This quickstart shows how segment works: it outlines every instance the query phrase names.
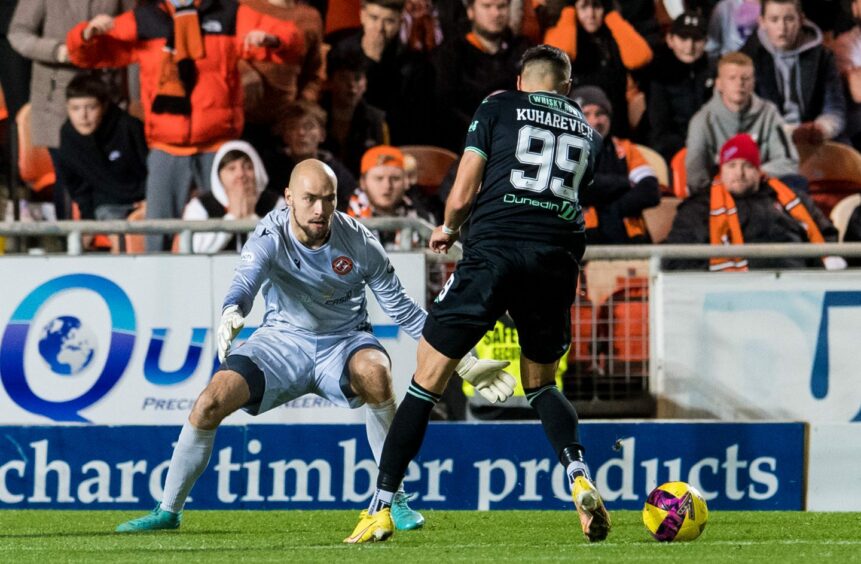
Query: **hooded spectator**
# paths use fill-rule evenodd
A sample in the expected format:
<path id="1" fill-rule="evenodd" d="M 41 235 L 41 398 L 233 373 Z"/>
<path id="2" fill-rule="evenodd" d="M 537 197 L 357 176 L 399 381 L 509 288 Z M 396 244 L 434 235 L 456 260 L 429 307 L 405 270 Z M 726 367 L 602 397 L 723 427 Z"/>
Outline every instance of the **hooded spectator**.
<path id="1" fill-rule="evenodd" d="M 796 142 L 819 144 L 824 139 L 833 139 L 841 133 L 845 125 L 846 105 L 842 83 L 832 52 L 822 44 L 822 32 L 812 23 L 805 20 L 799 0 L 763 0 L 759 29 L 747 42 L 741 51 L 752 57 L 756 71 L 756 91 L 759 96 L 774 103 L 778 107 Z"/>
<path id="2" fill-rule="evenodd" d="M 192 198 L 185 207 L 182 218 L 188 220 L 222 219 L 226 220 L 257 219 L 270 211 L 273 206 L 266 205 L 261 209 L 258 204 L 268 182 L 268 175 L 256 150 L 248 142 L 238 140 L 225 142 L 216 153 L 210 175 L 210 182 L 212 189 Z M 192 238 L 193 253 L 212 254 L 225 250 L 240 250 L 245 237 L 225 232 L 195 233 Z"/>

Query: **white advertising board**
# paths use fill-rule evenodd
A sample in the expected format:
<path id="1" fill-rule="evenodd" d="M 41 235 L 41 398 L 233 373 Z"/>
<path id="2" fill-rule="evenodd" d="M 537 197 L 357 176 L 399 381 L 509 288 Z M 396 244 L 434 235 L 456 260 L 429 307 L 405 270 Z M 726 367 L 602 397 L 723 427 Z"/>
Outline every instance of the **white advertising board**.
<path id="1" fill-rule="evenodd" d="M 861 511 L 861 424 L 814 424 L 809 427 L 809 435 L 807 497 L 807 509 L 813 511 Z"/>
<path id="2" fill-rule="evenodd" d="M 178 425 L 184 422 L 195 398 L 207 383 L 217 364 L 213 334 L 238 256 L 125 256 L 119 257 L 0 257 L 0 425 L 67 423 Z M 290 422 L 340 423 L 364 421 L 363 411 L 337 408 L 315 396 L 305 396 L 257 418 L 239 412 L 227 420 L 229 424 Z M 414 371 L 416 343 L 383 314 L 372 297 L 370 315 L 375 332 L 393 359 L 396 392 L 402 396 Z M 425 298 L 425 258 L 419 253 L 398 253 L 390 257 L 409 294 L 422 304 Z M 246 337 L 262 319 L 262 301 L 259 296 L 246 324 Z"/>
<path id="3" fill-rule="evenodd" d="M 840 422 L 861 421 L 861 386 L 858 379 L 858 337 L 861 333 L 861 274 L 854 272 L 821 272 L 669 273 L 658 275 L 652 296 L 655 317 L 652 390 L 658 398 L 659 417 L 693 417 L 732 420 L 796 420 L 812 422 Z"/>

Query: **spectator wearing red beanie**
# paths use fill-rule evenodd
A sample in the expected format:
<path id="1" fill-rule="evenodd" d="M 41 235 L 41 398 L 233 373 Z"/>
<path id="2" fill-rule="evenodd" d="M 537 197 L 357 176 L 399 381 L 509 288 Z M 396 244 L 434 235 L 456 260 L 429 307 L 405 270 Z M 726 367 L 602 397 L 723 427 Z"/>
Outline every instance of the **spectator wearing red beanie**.
<path id="1" fill-rule="evenodd" d="M 785 184 L 762 173 L 760 151 L 754 139 L 749 134 L 738 134 L 727 140 L 719 151 L 720 173 L 714 180 L 709 190 L 685 200 L 679 207 L 670 233 L 665 243 L 670 244 L 683 244 L 740 245 L 746 243 L 820 243 L 837 241 L 837 230 L 806 194 L 795 192 Z M 846 268 L 846 262 L 838 256 L 812 260 L 790 258 L 772 259 L 749 259 L 728 257 L 705 260 L 672 260 L 665 265 L 669 269 L 690 269 L 718 271 L 745 271 L 751 268 L 799 268 L 824 265 L 828 270 Z"/>

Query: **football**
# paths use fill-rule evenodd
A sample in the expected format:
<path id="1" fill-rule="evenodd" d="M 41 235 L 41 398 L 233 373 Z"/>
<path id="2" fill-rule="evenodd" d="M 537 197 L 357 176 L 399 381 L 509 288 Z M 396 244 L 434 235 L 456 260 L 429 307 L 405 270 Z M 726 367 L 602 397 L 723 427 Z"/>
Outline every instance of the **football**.
<path id="1" fill-rule="evenodd" d="M 706 502 L 700 492 L 689 484 L 684 482 L 668 482 L 657 487 L 649 495 L 643 509 L 643 521 L 650 534 L 657 540 L 662 542 L 683 541 L 691 541 L 699 537 L 706 525 L 708 518 L 708 510 Z"/>

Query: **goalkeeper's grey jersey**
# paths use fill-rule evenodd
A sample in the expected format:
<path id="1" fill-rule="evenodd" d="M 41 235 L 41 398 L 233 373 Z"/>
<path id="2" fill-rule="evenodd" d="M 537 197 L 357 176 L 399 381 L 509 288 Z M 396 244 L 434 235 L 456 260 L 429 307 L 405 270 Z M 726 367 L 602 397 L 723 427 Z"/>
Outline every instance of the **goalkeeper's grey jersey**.
<path id="1" fill-rule="evenodd" d="M 263 325 L 287 325 L 317 334 L 345 332 L 368 327 L 365 286 L 370 287 L 384 312 L 416 340 L 420 337 L 426 313 L 405 291 L 378 240 L 356 220 L 340 212 L 334 214 L 329 242 L 317 249 L 308 249 L 296 239 L 289 226 L 289 208 L 284 207 L 271 212 L 259 222 L 253 234 L 243 247 L 224 306 L 237 304 L 245 316 L 250 312 L 254 298 L 261 285 L 266 308 Z"/>

